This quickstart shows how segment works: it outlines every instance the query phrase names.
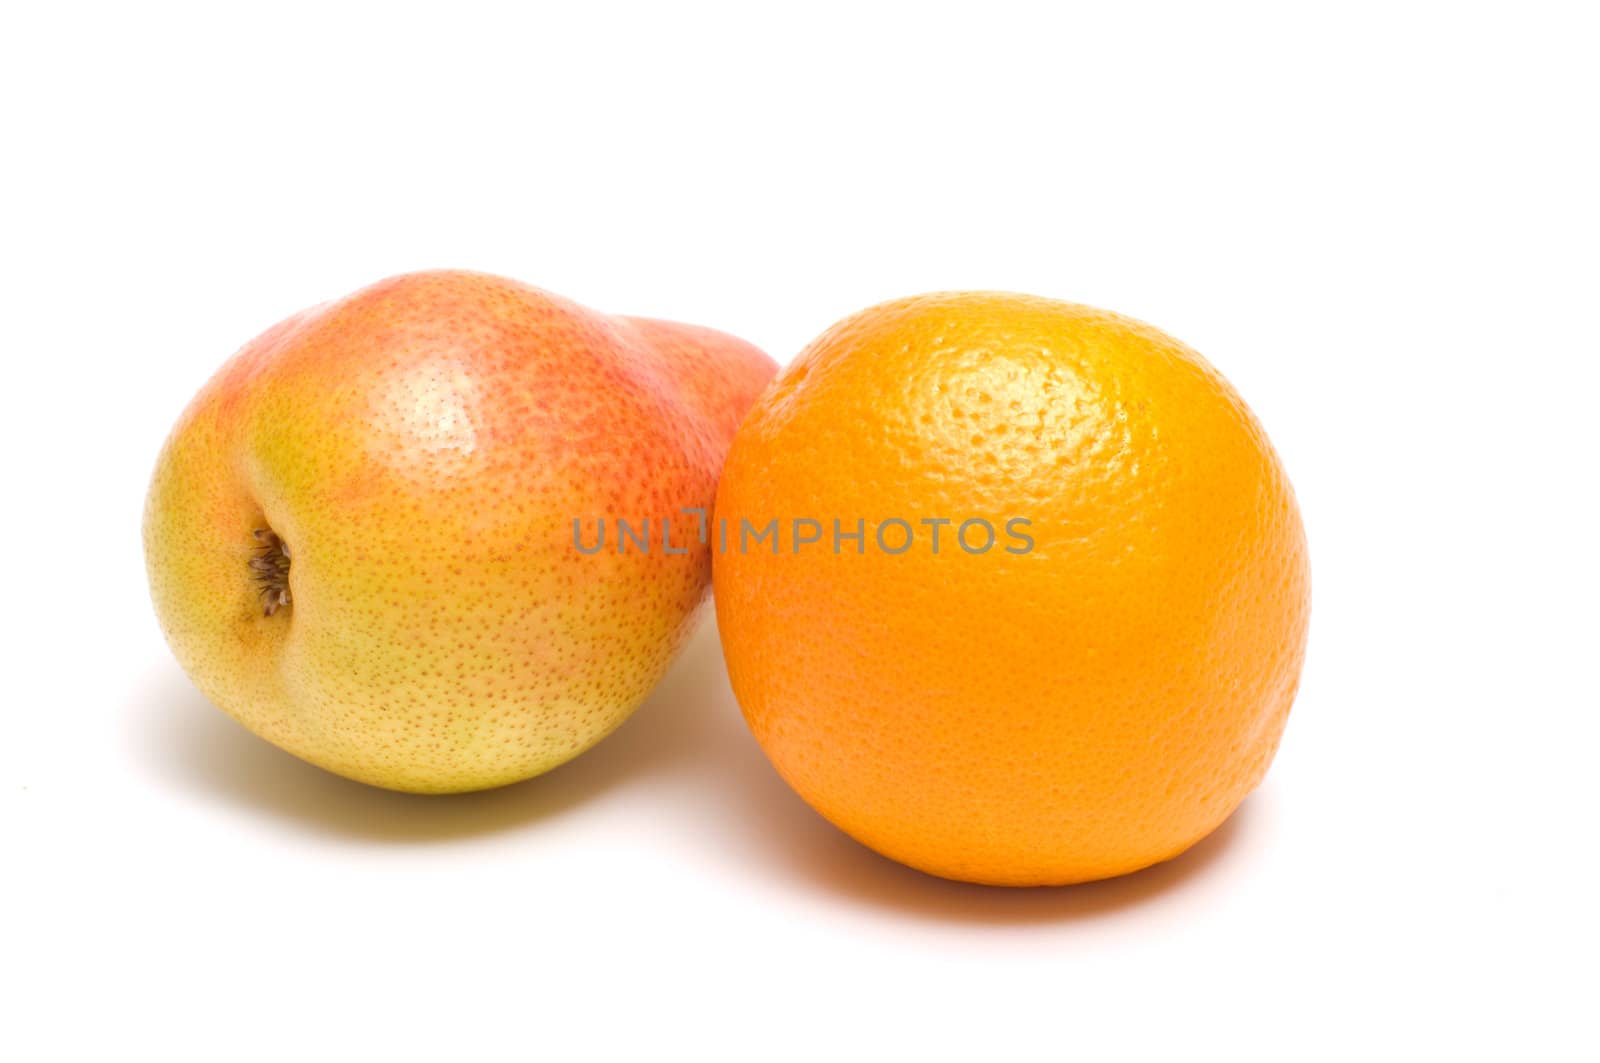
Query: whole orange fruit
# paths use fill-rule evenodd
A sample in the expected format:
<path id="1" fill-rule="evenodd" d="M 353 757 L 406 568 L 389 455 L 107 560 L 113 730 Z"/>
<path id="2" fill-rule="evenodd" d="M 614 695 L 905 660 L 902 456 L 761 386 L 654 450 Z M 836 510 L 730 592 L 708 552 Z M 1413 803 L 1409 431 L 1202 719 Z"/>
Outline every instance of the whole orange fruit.
<path id="1" fill-rule="evenodd" d="M 757 403 L 737 433 L 717 493 L 716 607 L 732 686 L 752 731 L 783 778 L 824 817 L 881 854 L 939 876 L 996 885 L 1063 884 L 1120 875 L 1175 856 L 1219 826 L 1262 778 L 1279 742 L 1297 685 L 1308 631 L 1309 579 L 1305 537 L 1291 487 L 1262 427 L 1226 380 L 1195 352 L 1147 324 L 1084 306 L 1013 294 L 946 292 L 881 304 L 842 321 L 806 348 Z"/>

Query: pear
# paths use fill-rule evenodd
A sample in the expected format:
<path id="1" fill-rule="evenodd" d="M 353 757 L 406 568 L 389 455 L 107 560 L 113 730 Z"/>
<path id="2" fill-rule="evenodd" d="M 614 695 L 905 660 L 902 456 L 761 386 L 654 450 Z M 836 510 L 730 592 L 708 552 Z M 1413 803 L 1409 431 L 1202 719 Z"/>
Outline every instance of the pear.
<path id="1" fill-rule="evenodd" d="M 710 507 L 733 432 L 777 367 L 752 345 L 709 328 L 605 315 L 513 280 L 470 272 L 440 271 L 397 276 L 282 321 L 235 354 L 191 401 L 161 450 L 147 498 L 142 534 L 155 613 L 177 660 L 204 695 L 254 733 L 314 765 L 376 786 L 428 794 L 489 788 L 536 776 L 586 751 L 621 723 L 660 679 L 706 600 L 711 566 Z"/>

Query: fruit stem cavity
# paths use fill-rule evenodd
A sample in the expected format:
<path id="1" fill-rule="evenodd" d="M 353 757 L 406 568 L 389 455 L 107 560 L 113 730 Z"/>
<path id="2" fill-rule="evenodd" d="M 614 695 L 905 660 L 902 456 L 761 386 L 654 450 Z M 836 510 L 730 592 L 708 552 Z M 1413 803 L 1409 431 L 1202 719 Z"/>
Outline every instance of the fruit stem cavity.
<path id="1" fill-rule="evenodd" d="M 252 533 L 258 544 L 249 563 L 252 579 L 257 586 L 264 616 L 270 617 L 279 609 L 290 605 L 288 578 L 291 558 L 289 546 L 271 528 L 258 528 Z"/>

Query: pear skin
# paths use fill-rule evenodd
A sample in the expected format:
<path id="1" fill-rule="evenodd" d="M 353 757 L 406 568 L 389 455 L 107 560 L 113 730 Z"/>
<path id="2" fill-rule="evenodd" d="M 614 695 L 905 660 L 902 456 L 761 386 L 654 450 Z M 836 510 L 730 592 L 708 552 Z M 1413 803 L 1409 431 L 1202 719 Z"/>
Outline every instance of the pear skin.
<path id="1" fill-rule="evenodd" d="M 315 765 L 376 786 L 428 794 L 485 789 L 536 776 L 586 751 L 621 723 L 660 679 L 708 596 L 712 548 L 698 533 L 709 512 L 734 429 L 777 370 L 768 356 L 737 338 L 696 326 L 604 315 L 522 283 L 474 272 L 442 271 L 398 276 L 287 319 L 236 353 L 191 401 L 163 446 L 147 497 L 143 533 L 150 588 L 160 625 L 180 665 L 208 698 L 256 734 Z M 648 530 L 648 548 L 617 540 L 617 521 Z"/>

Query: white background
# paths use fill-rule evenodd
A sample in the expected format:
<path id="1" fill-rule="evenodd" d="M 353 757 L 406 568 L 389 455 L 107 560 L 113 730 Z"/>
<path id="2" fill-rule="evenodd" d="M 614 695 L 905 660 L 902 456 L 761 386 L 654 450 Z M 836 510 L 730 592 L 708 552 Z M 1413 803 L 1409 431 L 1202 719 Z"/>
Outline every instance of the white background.
<path id="1" fill-rule="evenodd" d="M 0 1054 L 7 1058 L 330 1059 L 651 1058 L 676 1051 L 721 1058 L 1304 1058 L 1327 1052 L 1423 1057 L 1595 1058 L 1596 560 L 1597 37 L 1582 5 L 859 5 L 434 8 L 273 5 L 12 5 L 0 19 L 0 347 L 4 376 L 6 694 L 1 712 Z M 1176 862 L 1121 881 L 1051 892 L 949 885 L 887 863 L 839 835 L 786 791 L 743 729 L 709 624 L 638 717 L 593 752 L 533 783 L 455 800 L 396 796 L 327 776 L 250 737 L 194 693 L 165 648 L 147 603 L 139 538 L 141 499 L 160 440 L 190 395 L 233 349 L 285 314 L 402 270 L 439 265 L 503 272 L 607 310 L 712 323 L 787 359 L 837 317 L 886 298 L 937 288 L 1011 288 L 1110 307 L 1151 321 L 1200 349 L 1233 380 L 1267 425 L 1298 488 L 1312 543 L 1315 609 L 1304 687 L 1268 781 L 1219 833 Z"/>

